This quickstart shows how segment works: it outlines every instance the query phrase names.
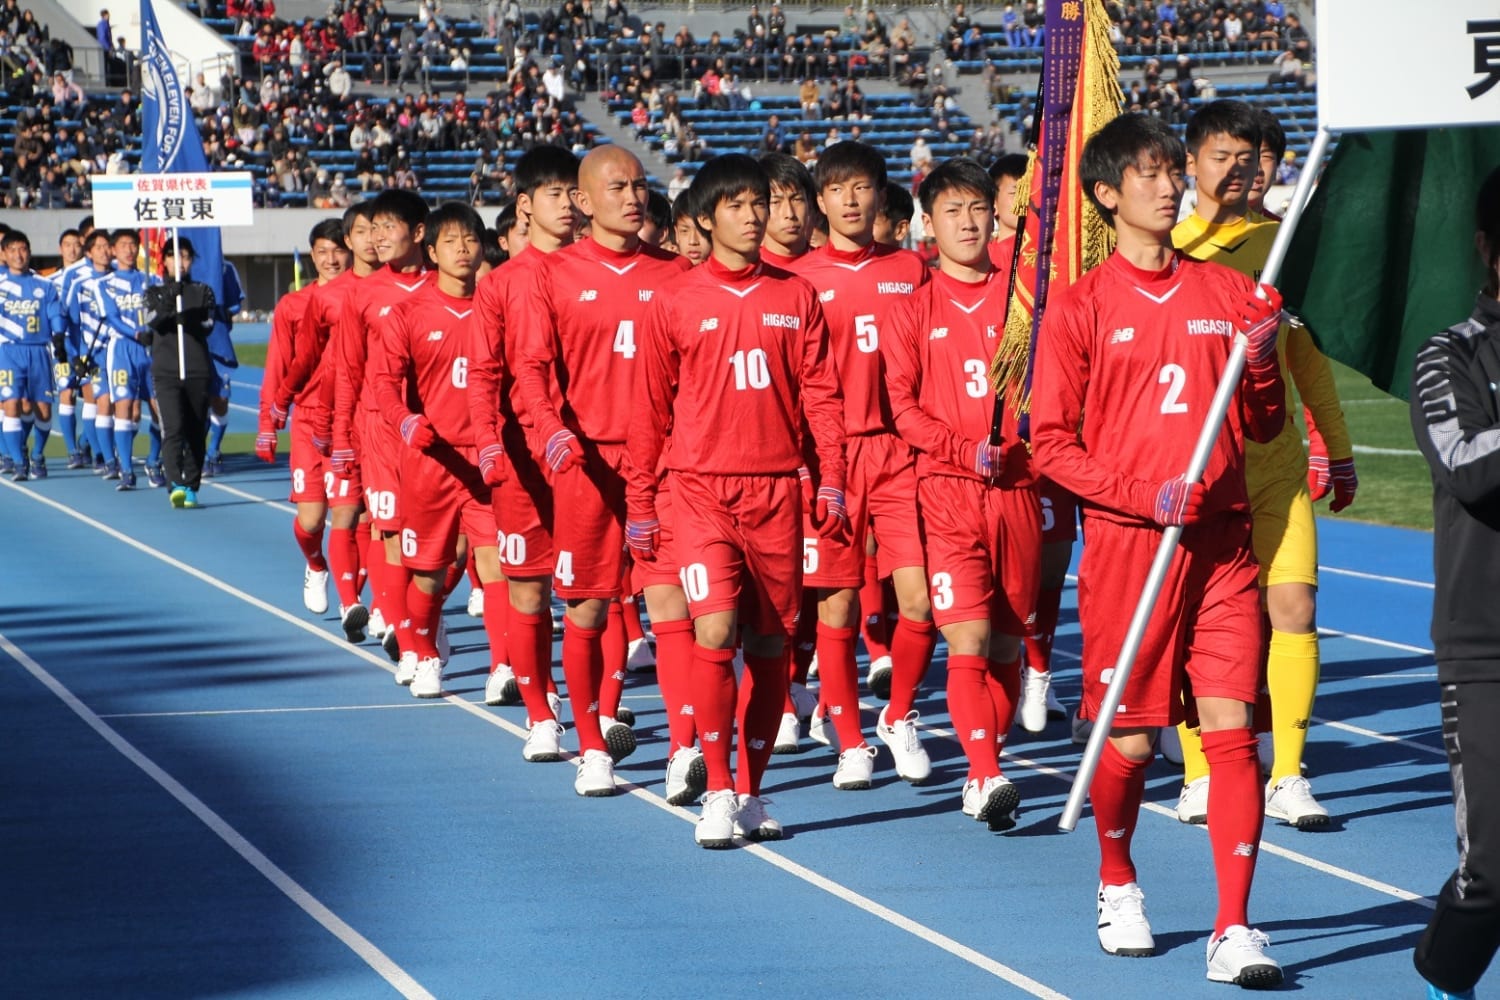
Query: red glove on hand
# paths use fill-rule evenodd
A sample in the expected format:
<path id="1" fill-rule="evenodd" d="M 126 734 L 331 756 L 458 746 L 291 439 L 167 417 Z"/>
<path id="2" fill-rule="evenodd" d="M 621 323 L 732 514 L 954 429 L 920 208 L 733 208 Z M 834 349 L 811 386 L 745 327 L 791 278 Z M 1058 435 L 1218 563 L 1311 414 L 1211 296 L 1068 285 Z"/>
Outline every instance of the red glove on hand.
<path id="1" fill-rule="evenodd" d="M 315 430 L 311 435 L 311 442 L 317 453 L 325 457 L 330 456 L 330 441 L 327 437 L 321 436 Z"/>
<path id="2" fill-rule="evenodd" d="M 1161 484 L 1156 497 L 1154 517 L 1163 526 L 1182 526 L 1192 524 L 1200 518 L 1202 513 L 1204 488 L 1200 482 L 1188 484 L 1182 476 Z"/>
<path id="3" fill-rule="evenodd" d="M 1000 479 L 1004 472 L 1006 456 L 1002 446 L 983 441 L 977 444 L 974 454 L 973 470 L 987 481 L 992 483 Z"/>
<path id="4" fill-rule="evenodd" d="M 1240 328 L 1247 341 L 1247 370 L 1265 371 L 1276 366 L 1276 349 L 1277 337 L 1282 319 L 1282 296 L 1273 286 L 1262 283 L 1257 286 L 1257 294 L 1247 297 L 1241 304 L 1239 319 Z"/>
<path id="5" fill-rule="evenodd" d="M 1316 429 L 1309 426 L 1309 460 L 1307 476 L 1308 489 L 1313 502 L 1319 501 L 1329 494 L 1331 487 L 1329 460 L 1325 443 Z"/>
<path id="6" fill-rule="evenodd" d="M 255 454 L 258 459 L 269 464 L 275 461 L 278 439 L 276 432 L 263 430 L 257 436 L 255 444 Z"/>
<path id="7" fill-rule="evenodd" d="M 815 501 L 815 492 L 812 481 L 810 470 L 807 466 L 801 466 L 797 471 L 800 489 L 804 503 L 804 507 L 809 513 L 814 509 Z"/>
<path id="8" fill-rule="evenodd" d="M 845 497 L 842 489 L 830 486 L 822 486 L 817 490 L 813 508 L 812 523 L 822 538 L 836 538 L 847 537 L 850 526 Z"/>
<path id="9" fill-rule="evenodd" d="M 501 485 L 504 479 L 503 447 L 496 444 L 490 444 L 481 449 L 479 453 L 479 466 L 485 483 L 493 488 Z"/>
<path id="10" fill-rule="evenodd" d="M 288 418 L 288 411 L 284 408 L 273 402 L 269 406 L 269 414 L 271 418 L 273 430 L 279 430 L 285 428 Z"/>
<path id="11" fill-rule="evenodd" d="M 1343 459 L 1331 460 L 1329 464 L 1330 475 L 1334 497 L 1329 509 L 1335 513 L 1342 511 L 1354 502 L 1358 484 L 1353 457 Z"/>
<path id="12" fill-rule="evenodd" d="M 638 519 L 634 517 L 626 521 L 626 537 L 627 545 L 633 557 L 642 562 L 654 562 L 660 543 L 661 525 L 653 511 L 652 516 Z"/>
<path id="13" fill-rule="evenodd" d="M 554 473 L 569 469 L 581 468 L 583 464 L 582 450 L 576 437 L 570 430 L 565 429 L 555 432 L 549 439 L 546 446 L 546 460 L 549 467 Z"/>
<path id="14" fill-rule="evenodd" d="M 330 457 L 331 468 L 340 479 L 348 479 L 354 472 L 356 457 L 354 450 L 350 448 L 334 448 Z"/>
<path id="15" fill-rule="evenodd" d="M 402 420 L 400 427 L 400 434 L 404 442 L 410 447 L 420 450 L 424 450 L 436 442 L 436 435 L 430 423 L 424 415 L 418 414 L 411 414 Z"/>

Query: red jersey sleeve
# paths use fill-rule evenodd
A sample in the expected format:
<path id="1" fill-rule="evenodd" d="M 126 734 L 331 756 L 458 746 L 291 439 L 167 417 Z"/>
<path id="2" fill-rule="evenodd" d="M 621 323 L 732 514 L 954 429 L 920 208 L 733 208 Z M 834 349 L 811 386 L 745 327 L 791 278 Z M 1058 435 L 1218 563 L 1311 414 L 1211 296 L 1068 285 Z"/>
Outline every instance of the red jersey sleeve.
<path id="1" fill-rule="evenodd" d="M 803 417 L 811 433 L 819 465 L 820 486 L 829 486 L 842 490 L 847 482 L 844 457 L 845 427 L 846 420 L 838 370 L 831 354 L 828 328 L 816 299 L 809 296 L 807 317 L 801 345 L 802 353 L 800 396 Z"/>
<path id="2" fill-rule="evenodd" d="M 516 388 L 525 412 L 529 415 L 540 441 L 549 441 L 552 435 L 566 428 L 560 412 L 557 373 L 561 334 L 553 301 L 554 294 L 578 293 L 571 288 L 556 286 L 557 259 L 566 249 L 548 256 L 546 262 L 531 268 L 519 277 L 512 291 L 510 313 L 513 318 L 509 331 L 515 348 L 514 373 Z M 590 345 L 594 350 L 603 349 L 598 345 Z"/>
<path id="3" fill-rule="evenodd" d="M 896 428 L 901 437 L 921 453 L 941 464 L 972 471 L 974 448 L 978 445 L 967 442 L 949 426 L 922 407 L 924 366 L 922 340 L 929 332 L 923 329 L 925 312 L 917 303 L 927 295 L 920 293 L 896 308 L 889 317 L 882 350 L 887 370 L 887 384 Z"/>
<path id="4" fill-rule="evenodd" d="M 476 447 L 500 446 L 500 389 L 505 373 L 504 336 L 504 317 L 499 293 L 505 269 L 504 264 L 479 282 L 474 299 L 474 313 L 468 334 L 468 385 L 467 396 L 471 427 Z"/>
<path id="5" fill-rule="evenodd" d="M 675 312 L 668 297 L 657 297 L 648 315 L 639 339 L 635 370 L 634 395 L 636 401 L 627 436 L 627 507 L 632 518 L 647 516 L 652 508 L 659 479 L 658 468 L 675 400 L 680 360 L 672 335 Z"/>
<path id="6" fill-rule="evenodd" d="M 335 356 L 332 429 L 334 448 L 340 450 L 353 449 L 352 427 L 360 387 L 364 381 L 366 358 L 366 336 L 361 312 L 356 308 L 346 308 L 337 320 L 333 337 Z"/>
<path id="7" fill-rule="evenodd" d="M 300 403 L 309 402 L 298 398 L 305 388 L 314 383 L 314 376 L 325 364 L 325 353 L 331 337 L 331 310 L 327 304 L 336 297 L 341 297 L 342 286 L 353 279 L 344 274 L 325 285 L 315 286 L 306 295 L 305 304 L 291 330 L 289 355 L 286 359 L 284 375 L 276 392 L 276 400 L 284 409 L 295 399 Z M 311 402 L 323 403 L 321 391 L 318 399 Z"/>
<path id="8" fill-rule="evenodd" d="M 395 308 L 371 335 L 380 337 L 381 350 L 371 354 L 370 371 L 371 384 L 377 404 L 385 419 L 399 429 L 404 419 L 412 413 L 407 403 L 408 385 L 414 371 L 413 340 L 411 333 L 411 321 L 415 318 L 413 310 L 414 303 Z"/>
<path id="9" fill-rule="evenodd" d="M 259 420 L 259 431 L 264 433 L 272 430 L 273 424 L 271 413 L 272 406 L 277 400 L 291 350 L 292 322 L 290 315 L 299 304 L 295 294 L 283 297 L 274 310 L 260 395 Z"/>

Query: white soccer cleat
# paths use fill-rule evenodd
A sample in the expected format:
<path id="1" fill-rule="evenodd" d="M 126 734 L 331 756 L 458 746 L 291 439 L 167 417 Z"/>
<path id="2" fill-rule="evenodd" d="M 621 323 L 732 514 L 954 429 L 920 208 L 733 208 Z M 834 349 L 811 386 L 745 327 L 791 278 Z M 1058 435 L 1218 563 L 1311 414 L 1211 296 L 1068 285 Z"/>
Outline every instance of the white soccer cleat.
<path id="1" fill-rule="evenodd" d="M 305 569 L 304 576 L 303 599 L 305 608 L 310 612 L 317 615 L 321 615 L 327 612 L 329 605 L 327 594 L 329 571 L 317 571 L 310 568 Z"/>
<path id="2" fill-rule="evenodd" d="M 383 640 L 389 628 L 379 608 L 373 607 L 369 610 L 368 627 L 368 635 L 378 641 Z"/>
<path id="3" fill-rule="evenodd" d="M 466 609 L 468 616 L 475 618 L 483 618 L 484 612 L 484 591 L 478 587 L 473 587 L 470 592 L 467 600 Z"/>
<path id="4" fill-rule="evenodd" d="M 889 705 L 881 709 L 875 734 L 891 750 L 897 773 L 905 781 L 912 784 L 920 784 L 929 778 L 932 770 L 930 757 L 922 745 L 916 725 L 920 717 L 916 711 L 910 711 L 902 718 L 888 725 L 886 721 Z"/>
<path id="5" fill-rule="evenodd" d="M 1148 957 L 1155 954 L 1155 942 L 1145 910 L 1144 893 L 1136 882 L 1132 882 L 1122 885 L 1099 885 L 1097 898 L 1098 916 L 1098 937 L 1101 948 L 1108 954 L 1124 957 Z"/>
<path id="6" fill-rule="evenodd" d="M 837 749 L 837 736 L 835 728 L 824 713 L 815 708 L 810 718 L 808 733 L 810 739 L 830 748 Z"/>
<path id="7" fill-rule="evenodd" d="M 1162 757 L 1170 763 L 1181 766 L 1184 760 L 1180 732 L 1177 726 L 1169 725 L 1161 728 L 1158 740 L 1158 749 Z"/>
<path id="8" fill-rule="evenodd" d="M 656 667 L 656 658 L 650 642 L 644 635 L 642 638 L 631 640 L 628 645 L 626 667 L 627 671 L 635 673 L 653 672 Z"/>
<path id="9" fill-rule="evenodd" d="M 347 606 L 340 606 L 340 622 L 348 642 L 357 644 L 363 642 L 366 637 L 366 626 L 370 620 L 370 614 L 368 610 L 363 604 L 357 603 Z"/>
<path id="10" fill-rule="evenodd" d="M 1208 819 L 1209 777 L 1204 776 L 1186 784 L 1181 790 L 1176 810 L 1177 819 L 1183 823 L 1198 825 L 1206 824 Z"/>
<path id="11" fill-rule="evenodd" d="M 1039 733 L 1044 732 L 1048 718 L 1048 698 L 1051 688 L 1051 671 L 1038 671 L 1024 665 L 1021 669 L 1022 677 L 1022 690 L 1018 715 L 1023 729 L 1031 733 Z"/>
<path id="12" fill-rule="evenodd" d="M 596 750 L 590 750 L 583 753 L 575 762 L 578 770 L 575 779 L 575 791 L 578 795 L 586 797 L 604 797 L 616 795 L 617 790 L 614 780 L 613 763 L 608 753 Z"/>
<path id="13" fill-rule="evenodd" d="M 701 752 L 697 747 L 681 747 L 670 755 L 667 763 L 664 793 L 668 803 L 674 806 L 684 806 L 700 799 L 706 791 L 707 781 L 706 765 Z"/>
<path id="14" fill-rule="evenodd" d="M 841 753 L 832 781 L 835 788 L 841 790 L 866 790 L 871 787 L 875 760 L 877 753 L 876 749 L 867 745 L 862 745 Z"/>
<path id="15" fill-rule="evenodd" d="M 637 748 L 637 740 L 631 727 L 615 718 L 601 715 L 599 718 L 600 728 L 610 756 L 614 763 L 619 763 L 634 753 Z"/>
<path id="16" fill-rule="evenodd" d="M 976 778 L 965 781 L 962 794 L 962 812 L 978 821 L 986 823 L 990 830 L 998 832 L 1010 829 L 1016 824 L 1016 816 L 1020 800 L 1019 790 L 1003 774 L 984 779 L 982 785 Z"/>
<path id="17" fill-rule="evenodd" d="M 443 662 L 436 658 L 424 658 L 418 662 L 415 673 L 410 685 L 411 694 L 418 698 L 436 698 L 442 694 Z"/>
<path id="18" fill-rule="evenodd" d="M 765 805 L 771 801 L 767 798 L 748 794 L 740 794 L 737 798 L 737 808 L 733 826 L 735 834 L 752 841 L 781 840 L 784 832 L 781 824 L 766 812 Z"/>
<path id="19" fill-rule="evenodd" d="M 800 722 L 794 713 L 783 713 L 772 750 L 773 754 L 794 754 L 800 752 L 801 748 Z"/>
<path id="20" fill-rule="evenodd" d="M 414 652 L 408 652 L 400 655 L 395 672 L 395 680 L 398 685 L 407 686 L 413 684 L 418 668 L 418 658 Z"/>
<path id="21" fill-rule="evenodd" d="M 1058 698 L 1055 689 L 1049 684 L 1046 697 L 1048 719 L 1063 720 L 1069 717 L 1068 711 Z"/>
<path id="22" fill-rule="evenodd" d="M 560 739 L 563 733 L 563 727 L 554 720 L 544 720 L 529 727 L 529 732 L 523 747 L 523 759 L 528 762 L 555 762 L 561 760 Z"/>
<path id="23" fill-rule="evenodd" d="M 815 679 L 818 675 L 818 660 L 816 652 L 814 652 L 809 662 L 808 674 L 807 675 L 809 679 Z"/>
<path id="24" fill-rule="evenodd" d="M 560 723 L 563 706 L 561 696 L 555 691 L 551 691 L 546 694 L 546 699 L 555 719 Z"/>
<path id="25" fill-rule="evenodd" d="M 804 685 L 796 682 L 791 682 L 789 687 L 791 700 L 792 700 L 796 717 L 800 719 L 809 719 L 816 709 L 818 702 L 818 696 Z"/>
<path id="26" fill-rule="evenodd" d="M 1207 947 L 1207 977 L 1210 981 L 1232 983 L 1245 988 L 1258 989 L 1272 988 L 1283 984 L 1283 971 L 1278 963 L 1264 952 L 1271 942 L 1265 933 L 1238 924 L 1227 928 L 1223 934 L 1210 940 Z"/>
<path id="27" fill-rule="evenodd" d="M 867 687 L 874 696 L 883 700 L 889 700 L 893 673 L 892 658 L 888 655 L 883 655 L 871 661 L 867 677 Z"/>
<path id="28" fill-rule="evenodd" d="M 492 706 L 517 704 L 520 700 L 519 686 L 513 670 L 508 664 L 496 664 L 486 679 L 484 699 L 486 705 Z"/>
<path id="29" fill-rule="evenodd" d="M 1312 795 L 1309 782 L 1301 776 L 1289 776 L 1272 785 L 1268 783 L 1265 792 L 1265 816 L 1287 822 L 1299 829 L 1309 829 L 1328 825 L 1330 821 L 1329 813 Z"/>
<path id="30" fill-rule="evenodd" d="M 703 798 L 703 810 L 695 829 L 695 841 L 699 846 L 709 849 L 724 849 L 732 846 L 738 805 L 738 798 L 733 790 L 726 789 L 707 793 Z"/>
<path id="31" fill-rule="evenodd" d="M 445 665 L 449 662 L 451 654 L 451 645 L 445 618 L 440 614 L 438 620 L 435 642 L 438 652 L 438 659 Z"/>

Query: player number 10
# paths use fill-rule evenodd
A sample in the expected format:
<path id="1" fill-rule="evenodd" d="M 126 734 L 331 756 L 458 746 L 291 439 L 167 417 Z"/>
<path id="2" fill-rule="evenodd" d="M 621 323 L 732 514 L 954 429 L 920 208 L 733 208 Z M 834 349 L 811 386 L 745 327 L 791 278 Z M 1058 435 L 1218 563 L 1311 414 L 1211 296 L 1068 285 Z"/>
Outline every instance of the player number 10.
<path id="1" fill-rule="evenodd" d="M 772 381 L 766 352 L 760 348 L 736 351 L 728 360 L 733 370 L 736 390 L 754 389 L 759 390 L 767 388 Z"/>

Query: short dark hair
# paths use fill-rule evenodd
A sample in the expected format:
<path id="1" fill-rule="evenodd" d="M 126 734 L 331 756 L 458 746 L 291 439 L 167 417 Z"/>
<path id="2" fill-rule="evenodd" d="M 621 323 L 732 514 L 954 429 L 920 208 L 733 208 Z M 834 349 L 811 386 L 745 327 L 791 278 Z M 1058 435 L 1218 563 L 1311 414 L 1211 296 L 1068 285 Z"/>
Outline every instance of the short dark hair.
<path id="1" fill-rule="evenodd" d="M 934 202 L 943 193 L 954 190 L 970 192 L 986 199 L 987 204 L 992 204 L 996 195 L 996 181 L 977 161 L 964 157 L 954 157 L 944 161 L 923 180 L 919 190 L 919 196 L 924 213 L 930 213 Z"/>
<path id="2" fill-rule="evenodd" d="M 1256 107 L 1256 115 L 1261 131 L 1260 146 L 1269 146 L 1278 162 L 1283 158 L 1287 148 L 1287 140 L 1284 128 L 1274 114 L 1263 108 Z"/>
<path id="3" fill-rule="evenodd" d="M 456 201 L 447 201 L 428 214 L 425 221 L 424 246 L 430 250 L 435 246 L 443 229 L 458 226 L 466 235 L 472 235 L 483 243 L 485 227 L 481 217 L 473 207 L 465 203 Z"/>
<path id="4" fill-rule="evenodd" d="M 137 243 L 141 243 L 141 237 L 138 230 L 125 228 L 127 229 L 117 229 L 110 233 L 110 242 L 112 246 L 123 238 L 129 238 L 134 239 Z"/>
<path id="5" fill-rule="evenodd" d="M 343 214 L 341 221 L 343 234 L 346 238 L 351 232 L 356 220 L 363 219 L 368 222 L 373 222 L 373 199 L 366 199 L 347 208 Z"/>
<path id="6" fill-rule="evenodd" d="M 666 229 L 671 227 L 673 223 L 673 217 L 672 204 L 661 191 L 651 190 L 648 195 L 647 213 L 652 223 L 659 229 Z"/>
<path id="7" fill-rule="evenodd" d="M 1085 194 L 1100 212 L 1110 219 L 1114 215 L 1096 198 L 1095 187 L 1100 182 L 1117 189 L 1123 184 L 1125 168 L 1137 165 L 1146 158 L 1158 160 L 1180 170 L 1185 168 L 1185 147 L 1162 119 L 1138 112 L 1122 115 L 1110 121 L 1086 143 L 1080 161 L 1080 175 Z"/>
<path id="8" fill-rule="evenodd" d="M 695 216 L 712 216 L 721 202 L 747 192 L 769 200 L 770 182 L 766 173 L 753 157 L 745 154 L 725 154 L 711 159 L 699 170 L 689 190 L 692 210 Z"/>
<path id="9" fill-rule="evenodd" d="M 693 196 L 693 190 L 691 187 L 679 193 L 672 203 L 671 225 L 675 228 L 684 218 L 691 220 L 695 219 L 695 200 Z"/>
<path id="10" fill-rule="evenodd" d="M 883 213 L 893 224 L 905 221 L 910 223 L 914 215 L 915 209 L 915 203 L 912 195 L 907 187 L 895 182 L 888 182 L 886 188 Z"/>
<path id="11" fill-rule="evenodd" d="M 517 162 L 513 172 L 517 194 L 533 195 L 540 187 L 560 183 L 576 188 L 579 171 L 579 160 L 574 154 L 560 147 L 543 145 L 535 147 L 523 155 Z"/>
<path id="12" fill-rule="evenodd" d="M 11 229 L 0 235 L 0 248 L 6 248 L 16 244 L 25 244 L 29 249 L 30 245 L 30 241 L 27 235 L 19 230 Z"/>
<path id="13" fill-rule="evenodd" d="M 817 189 L 811 174 L 803 163 L 791 155 L 783 153 L 768 153 L 761 156 L 758 162 L 767 175 L 771 185 L 801 190 L 809 204 L 816 204 Z"/>
<path id="14" fill-rule="evenodd" d="M 96 242 L 103 241 L 108 247 L 111 243 L 109 234 L 104 229 L 93 229 L 84 240 L 84 249 L 86 254 Z"/>
<path id="15" fill-rule="evenodd" d="M 338 246 L 343 246 L 344 229 L 342 219 L 325 219 L 314 226 L 309 233 L 308 242 L 309 247 L 314 246 L 320 240 L 327 240 Z"/>
<path id="16" fill-rule="evenodd" d="M 76 229 L 70 229 L 63 230 L 59 237 L 59 246 L 65 240 L 71 237 L 77 237 L 81 239 L 81 233 Z"/>
<path id="17" fill-rule="evenodd" d="M 495 228 L 498 234 L 505 236 L 517 224 L 517 209 L 515 200 L 510 200 L 502 206 L 496 217 Z"/>
<path id="18" fill-rule="evenodd" d="M 1001 156 L 992 163 L 988 170 L 989 175 L 997 182 L 1005 177 L 1022 178 L 1025 174 L 1028 164 L 1028 155 L 1021 153 L 1009 153 Z"/>
<path id="19" fill-rule="evenodd" d="M 196 259 L 196 253 L 195 248 L 190 239 L 180 236 L 175 242 L 176 246 L 174 249 L 174 241 L 168 241 L 163 244 L 162 257 L 175 256 L 178 250 L 188 258 Z"/>
<path id="20" fill-rule="evenodd" d="M 816 171 L 816 184 L 819 191 L 831 184 L 843 182 L 857 176 L 869 177 L 878 188 L 883 189 L 888 180 L 885 158 L 881 152 L 874 147 L 856 140 L 844 140 L 826 148 L 819 156 Z"/>
<path id="21" fill-rule="evenodd" d="M 508 259 L 508 255 L 500 244 L 500 232 L 494 228 L 486 228 L 482 234 L 481 243 L 484 261 L 492 268 L 497 267 Z"/>
<path id="22" fill-rule="evenodd" d="M 1188 120 L 1185 141 L 1187 149 L 1195 155 L 1207 139 L 1216 135 L 1226 135 L 1249 143 L 1258 154 L 1262 138 L 1260 121 L 1255 108 L 1246 102 L 1228 99 L 1220 99 L 1208 103 L 1197 109 Z"/>
<path id="23" fill-rule="evenodd" d="M 94 218 L 91 214 L 85 216 L 80 222 L 78 227 L 81 232 L 92 232 L 95 228 Z"/>
<path id="24" fill-rule="evenodd" d="M 386 215 L 398 218 L 412 230 L 425 223 L 429 210 L 426 202 L 417 192 L 406 189 L 389 189 L 382 192 L 374 198 L 371 207 L 371 218 Z"/>

